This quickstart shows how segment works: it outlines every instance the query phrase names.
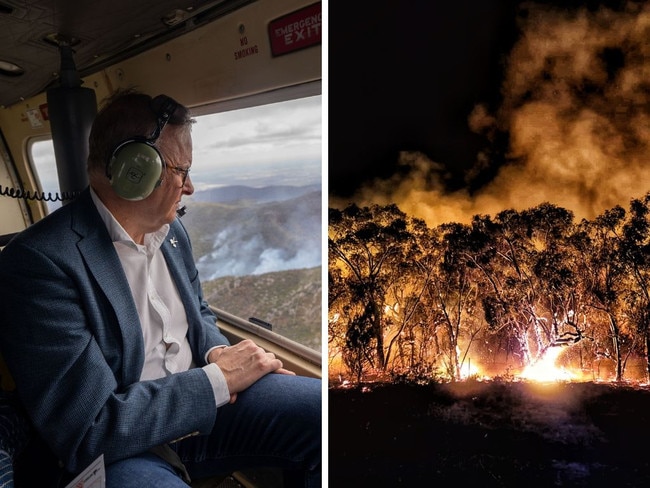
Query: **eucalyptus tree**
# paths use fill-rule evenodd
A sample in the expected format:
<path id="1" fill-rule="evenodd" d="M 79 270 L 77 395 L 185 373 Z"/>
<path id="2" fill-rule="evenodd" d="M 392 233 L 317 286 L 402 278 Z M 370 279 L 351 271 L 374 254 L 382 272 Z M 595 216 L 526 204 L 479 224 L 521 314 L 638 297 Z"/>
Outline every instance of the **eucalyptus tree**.
<path id="1" fill-rule="evenodd" d="M 634 321 L 635 331 L 640 337 L 641 351 L 644 356 L 646 365 L 645 370 L 646 380 L 650 379 L 650 210 L 649 206 L 650 198 L 650 192 L 643 197 L 631 200 L 628 216 L 622 230 L 622 239 L 620 245 L 620 256 L 628 270 L 628 280 L 629 286 L 624 295 L 626 314 Z"/>
<path id="2" fill-rule="evenodd" d="M 412 235 L 408 245 L 404 246 L 402 262 L 398 264 L 398 276 L 387 289 L 386 304 L 384 308 L 386 323 L 385 329 L 388 343 L 385 358 L 386 363 L 399 373 L 413 379 L 418 379 L 430 376 L 433 370 L 437 349 L 432 350 L 431 345 L 437 345 L 429 339 L 436 333 L 436 325 L 423 301 L 423 296 L 430 282 L 438 278 L 434 276 L 435 266 L 440 254 L 440 240 L 435 230 L 429 228 L 422 219 L 408 219 L 408 231 Z"/>
<path id="3" fill-rule="evenodd" d="M 354 373 L 359 379 L 362 374 L 365 366 L 368 361 L 367 357 L 368 353 L 367 348 L 360 344 L 354 356 L 347 355 L 346 341 L 349 340 L 347 331 L 353 328 L 354 321 L 359 312 L 353 309 L 355 302 L 350 294 L 351 290 L 346 286 L 342 274 L 342 270 L 330 265 L 328 269 L 328 317 L 327 321 L 328 329 L 328 350 L 329 372 L 335 370 L 334 366 L 339 356 L 349 371 Z M 333 262 L 330 257 L 329 263 Z"/>
<path id="4" fill-rule="evenodd" d="M 467 264 L 477 259 L 476 250 L 480 248 L 471 227 L 458 223 L 448 223 L 440 226 L 439 230 L 442 236 L 442 257 L 432 262 L 435 266 L 435 278 L 429 281 L 426 297 L 435 322 L 441 332 L 447 372 L 451 380 L 460 380 L 462 360 L 466 355 L 481 328 L 474 316 L 478 308 L 479 286 L 476 268 Z M 464 352 L 460 347 L 461 333 L 465 336 Z"/>
<path id="5" fill-rule="evenodd" d="M 627 273 L 627 266 L 621 254 L 626 212 L 621 206 L 615 206 L 591 221 L 583 220 L 574 240 L 574 246 L 579 255 L 578 263 L 581 280 L 584 287 L 586 305 L 604 316 L 607 330 L 607 341 L 603 343 L 596 342 L 597 354 L 610 358 L 615 364 L 615 374 L 617 382 L 623 379 L 622 347 L 625 337 L 625 328 L 623 312 L 624 306 L 623 297 L 628 286 Z M 601 334 L 594 330 L 593 336 L 598 339 Z M 591 321 L 597 324 L 597 318 L 592 314 Z"/>
<path id="6" fill-rule="evenodd" d="M 482 234 L 481 240 L 484 244 L 480 252 L 472 262 L 482 273 L 483 282 L 486 286 L 482 286 L 481 299 L 485 318 L 490 331 L 494 334 L 511 337 L 517 341 L 518 351 L 523 366 L 531 362 L 531 354 L 528 338 L 531 324 L 538 318 L 531 312 L 537 290 L 532 283 L 532 255 L 535 250 L 528 237 L 531 231 L 529 217 L 512 209 L 501 211 L 494 219 L 488 216 L 476 216 L 472 222 L 474 235 Z"/>
<path id="7" fill-rule="evenodd" d="M 470 264 L 480 270 L 482 283 L 480 298 L 489 330 L 503 339 L 515 338 L 522 367 L 528 365 L 543 354 L 555 341 L 560 333 L 559 323 L 566 326 L 572 313 L 569 300 L 574 299 L 574 276 L 568 263 L 568 238 L 573 230 L 573 214 L 565 209 L 548 203 L 544 203 L 522 211 L 509 209 L 500 212 L 493 218 L 486 216 L 475 216 L 472 225 L 474 243 L 482 243 L 475 250 Z"/>
<path id="8" fill-rule="evenodd" d="M 359 358 L 366 354 L 368 346 L 373 345 L 374 354 L 365 358 L 375 367 L 386 369 L 386 358 L 384 334 L 388 319 L 384 313 L 389 289 L 401 279 L 400 271 L 403 267 L 413 241 L 412 235 L 408 228 L 408 217 L 394 204 L 384 206 L 374 205 L 363 207 L 352 204 L 341 210 L 330 208 L 328 227 L 328 267 L 341 269 L 340 277 L 348 291 L 345 293 L 349 301 L 347 311 L 354 315 L 344 319 L 348 325 L 347 338 L 344 346 L 352 356 Z"/>
<path id="9" fill-rule="evenodd" d="M 572 243 L 572 237 L 575 231 L 574 216 L 570 210 L 548 203 L 543 203 L 524 212 L 530 223 L 529 235 L 534 251 L 531 262 L 532 276 L 530 282 L 535 291 L 527 296 L 534 299 L 526 304 L 534 326 L 537 342 L 538 354 L 543 355 L 549 347 L 574 344 L 583 339 L 584 326 L 579 319 L 584 316 L 583 295 L 576 266 L 576 253 Z"/>

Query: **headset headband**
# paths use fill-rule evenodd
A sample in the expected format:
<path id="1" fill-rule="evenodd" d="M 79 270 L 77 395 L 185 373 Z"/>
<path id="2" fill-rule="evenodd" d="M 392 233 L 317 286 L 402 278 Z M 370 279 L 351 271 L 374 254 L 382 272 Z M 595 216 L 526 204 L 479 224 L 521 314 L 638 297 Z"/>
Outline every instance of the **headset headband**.
<path id="1" fill-rule="evenodd" d="M 168 97 L 165 97 L 162 106 L 160 110 L 157 114 L 157 126 L 153 132 L 147 140 L 151 144 L 155 143 L 160 135 L 163 129 L 168 122 L 176 108 L 177 105 L 175 101 Z"/>

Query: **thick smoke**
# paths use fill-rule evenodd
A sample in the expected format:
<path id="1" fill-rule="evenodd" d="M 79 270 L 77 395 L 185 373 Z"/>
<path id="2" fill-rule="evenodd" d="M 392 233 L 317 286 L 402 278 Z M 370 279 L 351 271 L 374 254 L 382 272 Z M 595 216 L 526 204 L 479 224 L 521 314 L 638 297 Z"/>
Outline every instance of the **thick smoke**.
<path id="1" fill-rule="evenodd" d="M 521 35 L 508 57 L 502 88 L 503 103 L 494 114 L 484 105 L 476 106 L 468 118 L 468 127 L 489 139 L 500 132 L 509 134 L 507 162 L 499 168 L 495 178 L 472 195 L 465 191 L 446 193 L 443 189 L 444 165 L 430 161 L 423 153 L 403 152 L 398 163 L 409 170 L 387 180 L 377 180 L 360 190 L 353 200 L 361 205 L 395 203 L 408 214 L 425 219 L 431 226 L 450 221 L 467 222 L 474 214 L 494 214 L 506 208 L 525 209 L 547 201 L 572 210 L 578 218 L 592 218 L 617 204 L 627 207 L 631 198 L 640 197 L 650 190 L 648 167 L 650 163 L 650 5 L 629 1 L 620 12 L 605 8 L 594 11 L 583 9 L 571 11 L 533 4 L 524 4 L 520 22 Z M 475 165 L 467 178 L 493 164 L 490 148 L 476 157 Z"/>
<path id="2" fill-rule="evenodd" d="M 316 267 L 321 265 L 320 231 L 318 222 L 314 225 L 310 222 L 305 222 L 306 228 L 311 228 L 311 232 L 305 232 L 299 246 L 296 242 L 289 246 L 275 247 L 261 234 L 243 234 L 235 224 L 217 233 L 213 251 L 197 260 L 197 268 L 204 280 L 212 280 L 225 276 L 242 276 L 255 275 L 273 272 Z"/>
<path id="3" fill-rule="evenodd" d="M 235 213 L 230 216 L 231 223 L 220 226 L 213 236 L 212 250 L 198 259 L 196 264 L 203 280 L 212 280 L 225 276 L 237 276 L 256 275 L 272 272 L 316 267 L 321 266 L 322 256 L 321 192 L 317 191 L 283 201 L 269 202 L 253 205 L 244 205 Z"/>

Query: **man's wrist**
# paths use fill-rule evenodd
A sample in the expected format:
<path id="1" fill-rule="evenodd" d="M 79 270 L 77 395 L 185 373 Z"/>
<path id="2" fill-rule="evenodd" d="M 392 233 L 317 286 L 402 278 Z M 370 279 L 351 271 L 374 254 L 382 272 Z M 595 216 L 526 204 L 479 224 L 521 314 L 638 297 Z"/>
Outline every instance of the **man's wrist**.
<path id="1" fill-rule="evenodd" d="M 211 348 L 206 352 L 205 357 L 206 364 L 215 363 L 221 352 L 220 350 L 228 346 L 224 345 L 218 345 L 220 346 L 215 346 Z"/>

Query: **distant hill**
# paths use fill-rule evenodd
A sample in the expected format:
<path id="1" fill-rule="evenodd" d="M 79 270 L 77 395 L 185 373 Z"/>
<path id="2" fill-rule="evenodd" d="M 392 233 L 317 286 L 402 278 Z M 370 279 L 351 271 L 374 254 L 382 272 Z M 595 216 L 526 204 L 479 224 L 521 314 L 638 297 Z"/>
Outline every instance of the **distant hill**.
<path id="1" fill-rule="evenodd" d="M 307 269 L 293 270 L 269 273 L 255 276 L 235 277 L 230 276 L 203 282 L 204 295 L 208 303 L 245 319 L 253 317 L 272 323 L 273 331 L 313 349 L 321 351 L 322 293 L 321 267 Z"/>
<path id="2" fill-rule="evenodd" d="M 258 203 L 263 203 L 290 200 L 312 192 L 321 192 L 321 185 L 291 186 L 287 185 L 279 186 L 270 186 L 257 188 L 241 185 L 235 185 L 209 189 L 209 190 L 198 191 L 192 196 L 192 200 L 199 202 L 207 202 L 222 203 L 242 201 L 248 201 Z"/>

